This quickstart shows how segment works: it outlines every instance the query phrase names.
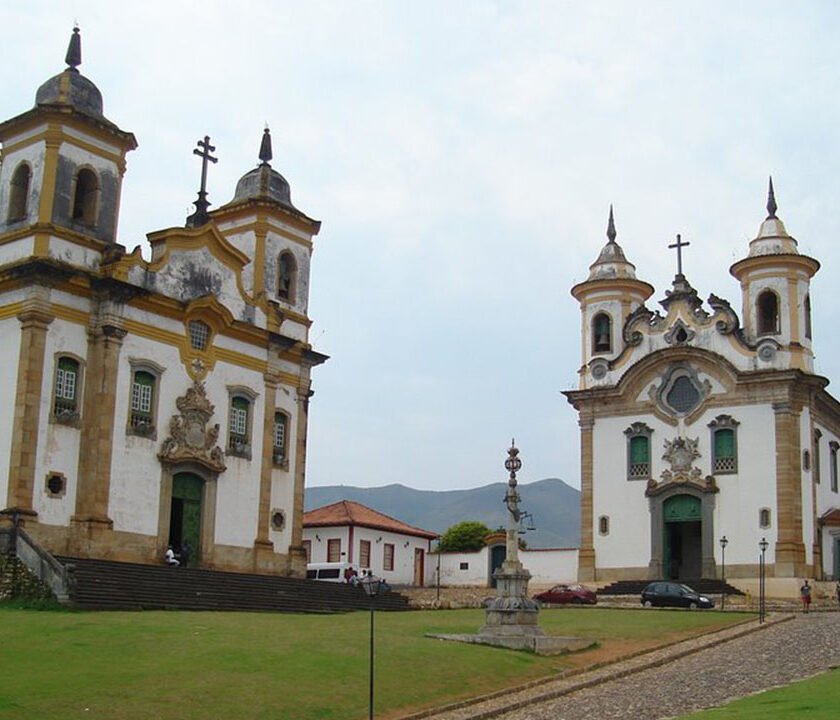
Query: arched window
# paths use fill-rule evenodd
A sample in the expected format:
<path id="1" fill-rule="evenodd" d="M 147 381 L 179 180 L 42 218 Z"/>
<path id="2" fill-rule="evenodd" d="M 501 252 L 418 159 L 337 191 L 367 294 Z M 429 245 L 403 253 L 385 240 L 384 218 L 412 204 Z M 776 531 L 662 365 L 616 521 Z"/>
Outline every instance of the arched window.
<path id="1" fill-rule="evenodd" d="M 83 168 L 77 173 L 72 212 L 72 220 L 90 226 L 95 225 L 98 194 L 98 182 L 96 174 L 91 169 Z"/>
<path id="2" fill-rule="evenodd" d="M 805 323 L 805 336 L 808 340 L 812 338 L 811 309 L 810 295 L 806 294 L 804 301 Z"/>
<path id="3" fill-rule="evenodd" d="M 592 327 L 593 353 L 610 352 L 612 348 L 611 327 L 612 325 L 610 316 L 605 313 L 599 313 L 593 318 Z"/>
<path id="4" fill-rule="evenodd" d="M 27 208 L 31 176 L 31 171 L 28 163 L 20 163 L 13 173 L 10 188 L 7 221 L 10 222 L 21 220 L 27 216 Z"/>
<path id="5" fill-rule="evenodd" d="M 154 436 L 157 399 L 157 375 L 145 369 L 134 369 L 132 376 L 128 433 L 146 437 Z"/>
<path id="6" fill-rule="evenodd" d="M 756 302 L 757 308 L 758 334 L 778 334 L 780 331 L 779 318 L 779 308 L 778 297 L 773 291 L 768 289 L 761 292 L 758 297 Z"/>
<path id="7" fill-rule="evenodd" d="M 627 476 L 629 480 L 648 480 L 651 476 L 651 459 L 650 445 L 652 429 L 643 422 L 636 422 L 623 432 L 627 438 Z"/>
<path id="8" fill-rule="evenodd" d="M 292 253 L 288 251 L 284 251 L 280 255 L 278 263 L 278 298 L 292 304 L 295 300 L 296 288 L 297 266 L 295 259 Z"/>
<path id="9" fill-rule="evenodd" d="M 252 442 L 254 403 L 257 395 L 247 388 L 238 386 L 229 388 L 229 403 L 227 450 L 228 455 L 244 458 L 248 460 L 252 460 Z"/>

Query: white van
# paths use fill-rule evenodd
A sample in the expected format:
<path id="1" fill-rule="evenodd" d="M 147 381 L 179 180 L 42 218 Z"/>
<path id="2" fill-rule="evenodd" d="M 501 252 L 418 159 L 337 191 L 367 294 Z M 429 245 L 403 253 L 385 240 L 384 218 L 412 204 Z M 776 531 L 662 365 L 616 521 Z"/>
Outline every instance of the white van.
<path id="1" fill-rule="evenodd" d="M 325 562 L 321 563 L 308 563 L 306 575 L 307 579 L 319 581 L 345 583 L 344 573 L 347 568 L 352 567 L 352 564 L 347 562 Z"/>

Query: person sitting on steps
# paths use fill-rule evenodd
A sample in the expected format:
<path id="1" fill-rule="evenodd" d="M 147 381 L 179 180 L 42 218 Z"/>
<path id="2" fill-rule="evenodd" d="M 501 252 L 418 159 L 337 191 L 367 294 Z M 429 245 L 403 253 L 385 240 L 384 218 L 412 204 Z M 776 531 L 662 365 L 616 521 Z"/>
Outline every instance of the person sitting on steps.
<path id="1" fill-rule="evenodd" d="M 172 545 L 169 545 L 165 553 L 165 562 L 167 566 L 174 567 L 179 567 L 180 563 L 176 556 L 174 551 Z"/>

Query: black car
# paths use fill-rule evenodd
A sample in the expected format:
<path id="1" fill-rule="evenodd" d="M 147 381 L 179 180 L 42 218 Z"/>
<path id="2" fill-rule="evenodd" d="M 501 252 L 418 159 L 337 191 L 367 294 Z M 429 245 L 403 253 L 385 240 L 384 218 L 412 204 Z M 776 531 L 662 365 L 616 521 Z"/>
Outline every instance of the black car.
<path id="1" fill-rule="evenodd" d="M 663 607 L 710 608 L 714 608 L 714 602 L 711 598 L 699 594 L 688 586 L 680 583 L 660 581 L 651 583 L 645 587 L 641 594 L 641 603 L 646 607 L 656 606 Z"/>

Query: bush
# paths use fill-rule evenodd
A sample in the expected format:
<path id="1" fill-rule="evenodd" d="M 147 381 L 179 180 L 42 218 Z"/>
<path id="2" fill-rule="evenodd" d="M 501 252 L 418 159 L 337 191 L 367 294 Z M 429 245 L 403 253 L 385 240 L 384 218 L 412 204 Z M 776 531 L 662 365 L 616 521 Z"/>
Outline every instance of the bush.
<path id="1" fill-rule="evenodd" d="M 438 550 L 449 552 L 472 552 L 480 550 L 485 544 L 485 538 L 490 532 L 489 528 L 483 523 L 478 521 L 463 521 L 447 529 L 441 537 Z"/>

